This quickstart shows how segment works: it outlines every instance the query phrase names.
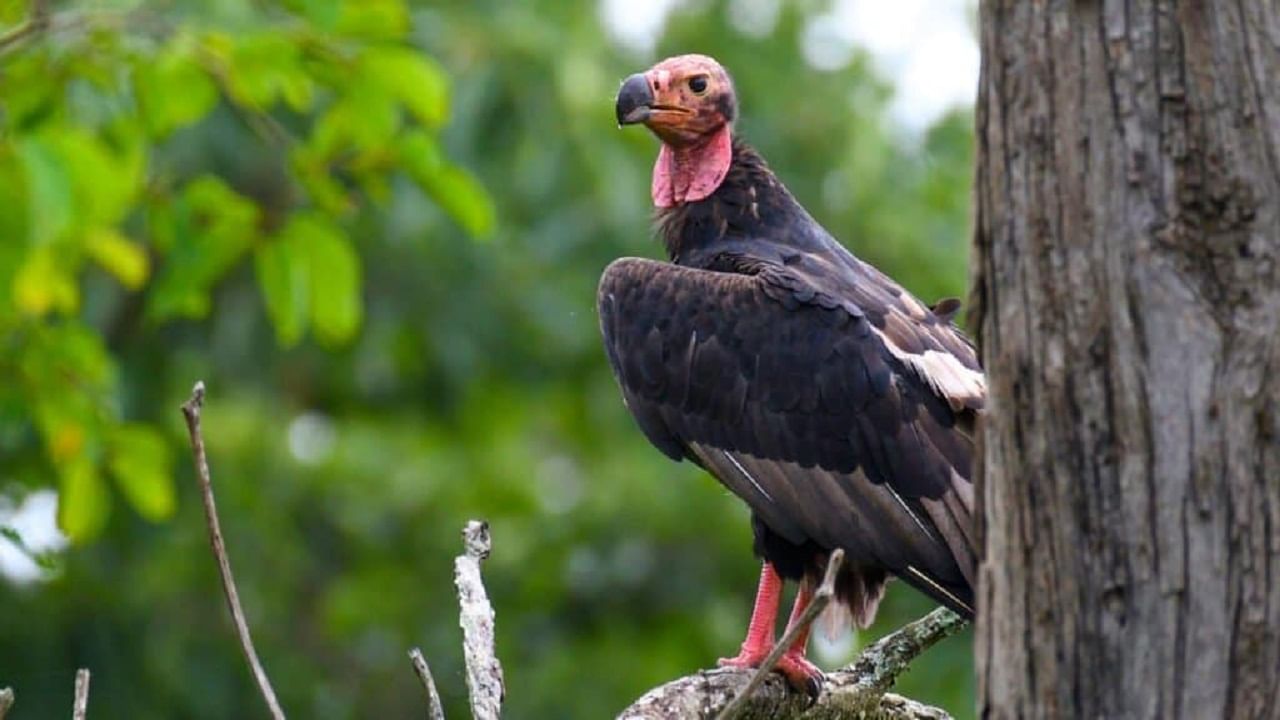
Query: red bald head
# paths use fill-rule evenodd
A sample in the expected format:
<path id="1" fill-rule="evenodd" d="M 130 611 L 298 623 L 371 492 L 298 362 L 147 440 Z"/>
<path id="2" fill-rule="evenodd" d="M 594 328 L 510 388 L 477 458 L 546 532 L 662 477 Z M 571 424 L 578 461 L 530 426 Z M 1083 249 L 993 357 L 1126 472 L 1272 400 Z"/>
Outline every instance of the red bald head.
<path id="1" fill-rule="evenodd" d="M 731 162 L 731 130 L 737 111 L 737 102 L 731 77 L 718 62 L 706 55 L 690 54 L 665 59 L 645 72 L 630 76 L 623 84 L 617 97 L 616 114 L 620 125 L 643 123 L 663 142 L 653 180 L 653 198 L 656 205 L 663 207 L 700 200 L 711 194 L 723 180 Z"/>

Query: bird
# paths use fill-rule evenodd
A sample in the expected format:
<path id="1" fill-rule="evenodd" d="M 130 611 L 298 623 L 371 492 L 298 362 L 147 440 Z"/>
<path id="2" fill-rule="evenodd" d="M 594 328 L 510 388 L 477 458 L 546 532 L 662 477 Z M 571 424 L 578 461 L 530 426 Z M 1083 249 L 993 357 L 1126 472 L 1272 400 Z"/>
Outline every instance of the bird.
<path id="1" fill-rule="evenodd" d="M 615 96 L 618 126 L 643 125 L 661 142 L 650 185 L 657 230 L 669 259 L 618 258 L 604 269 L 596 297 L 605 353 L 630 413 L 648 440 L 666 456 L 698 464 L 750 507 L 753 547 L 763 566 L 747 634 L 736 657 L 720 659 L 721 666 L 758 668 L 773 648 L 781 595 L 788 580 L 799 584 L 789 622 L 794 624 L 811 601 L 831 554 L 839 547 L 847 556 L 834 582 L 836 603 L 859 628 L 872 623 L 887 580 L 894 576 L 968 619 L 974 617 L 976 565 L 972 466 L 974 429 L 984 407 L 987 385 L 973 345 L 953 322 L 960 303 L 952 298 L 927 306 L 889 277 L 852 254 L 807 212 L 754 149 L 735 132 L 739 100 L 730 74 L 709 55 L 673 56 L 626 78 Z M 806 658 L 807 627 L 774 666 L 794 686 L 816 696 L 825 676 Z"/>

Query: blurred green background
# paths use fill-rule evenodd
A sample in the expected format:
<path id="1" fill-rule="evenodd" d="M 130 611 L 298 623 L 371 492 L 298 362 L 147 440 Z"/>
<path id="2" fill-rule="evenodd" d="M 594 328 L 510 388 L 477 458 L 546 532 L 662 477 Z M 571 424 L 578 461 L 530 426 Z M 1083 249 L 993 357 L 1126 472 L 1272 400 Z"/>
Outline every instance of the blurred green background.
<path id="1" fill-rule="evenodd" d="M 671 53 L 715 54 L 736 76 L 746 134 L 815 216 L 853 249 L 928 301 L 964 293 L 972 152 L 970 108 L 960 106 L 919 129 L 904 128 L 889 111 L 894 83 L 859 49 L 813 62 L 814 18 L 833 18 L 829 2 L 678 2 L 643 41 L 624 41 L 599 2 L 341 0 L 0 3 L 0 4 L 0 558 L 0 684 L 16 688 L 15 719 L 65 716 L 77 666 L 93 669 L 90 718 L 217 718 L 266 716 L 230 628 L 211 555 L 178 406 L 198 377 L 209 385 L 205 431 L 224 529 L 257 645 L 284 706 L 297 717 L 419 717 L 424 703 L 405 651 L 419 644 L 432 664 L 451 718 L 467 716 L 452 566 L 466 518 L 488 519 L 496 548 L 486 567 L 511 717 L 610 717 L 647 689 L 736 652 L 758 574 L 744 505 L 688 464 L 673 464 L 649 446 L 624 409 L 599 345 L 593 292 L 602 267 L 620 255 L 660 255 L 650 231 L 649 174 L 657 142 L 641 130 L 615 128 L 612 98 L 620 79 Z M 931 650 L 899 684 L 900 692 L 972 717 L 969 633 Z M 872 630 L 814 648 L 820 664 L 835 668 L 862 645 L 931 608 L 918 593 L 894 584 Z M 47 537 L 53 490 L 65 542 Z"/>

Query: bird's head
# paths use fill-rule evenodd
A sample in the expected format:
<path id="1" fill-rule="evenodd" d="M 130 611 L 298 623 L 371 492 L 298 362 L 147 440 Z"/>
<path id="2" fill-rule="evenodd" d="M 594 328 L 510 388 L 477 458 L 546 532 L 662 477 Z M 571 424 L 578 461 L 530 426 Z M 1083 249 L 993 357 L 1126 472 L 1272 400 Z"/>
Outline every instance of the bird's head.
<path id="1" fill-rule="evenodd" d="M 723 67 L 714 59 L 705 55 L 689 54 L 665 59 L 645 72 L 632 75 L 624 81 L 616 99 L 616 117 L 620 125 L 643 123 L 668 146 L 680 148 L 703 143 L 714 134 L 730 127 L 736 115 L 737 103 L 732 80 Z"/>
<path id="2" fill-rule="evenodd" d="M 619 125 L 645 124 L 663 143 L 654 172 L 652 192 L 654 203 L 661 208 L 704 199 L 717 189 L 728 172 L 732 158 L 731 127 L 737 115 L 737 101 L 731 77 L 715 59 L 704 55 L 690 54 L 665 59 L 645 72 L 632 75 L 624 81 L 617 95 L 615 111 Z"/>

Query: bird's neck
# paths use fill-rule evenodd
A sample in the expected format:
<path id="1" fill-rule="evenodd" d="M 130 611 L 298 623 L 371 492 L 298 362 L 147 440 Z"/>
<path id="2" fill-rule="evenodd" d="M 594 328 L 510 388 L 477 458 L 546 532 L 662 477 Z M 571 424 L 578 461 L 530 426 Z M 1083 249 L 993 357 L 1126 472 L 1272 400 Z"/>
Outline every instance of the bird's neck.
<path id="1" fill-rule="evenodd" d="M 671 262 L 689 264 L 706 250 L 732 237 L 752 238 L 768 234 L 769 229 L 783 227 L 797 218 L 808 219 L 808 215 L 771 171 L 762 157 L 745 142 L 735 137 L 731 143 L 731 159 L 722 179 L 712 192 L 701 199 L 657 207 L 659 231 Z"/>
<path id="2" fill-rule="evenodd" d="M 730 125 L 723 125 L 708 137 L 693 145 L 676 147 L 664 142 L 655 163 L 652 180 L 651 193 L 655 207 L 667 208 L 704 199 L 713 193 L 721 184 L 730 168 L 732 155 L 732 131 Z"/>

